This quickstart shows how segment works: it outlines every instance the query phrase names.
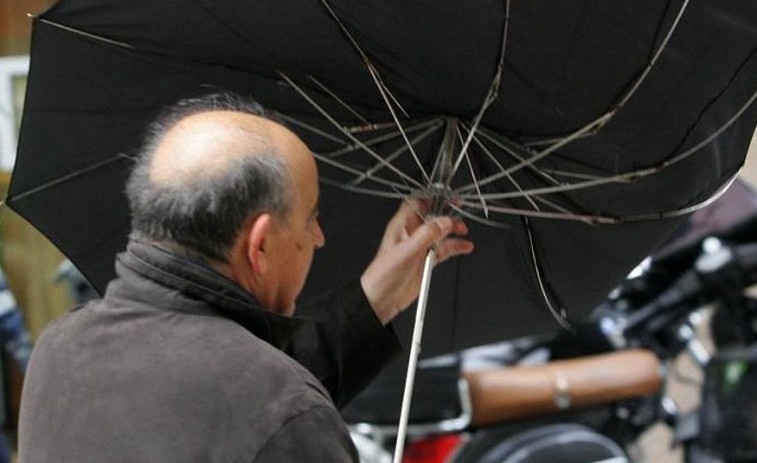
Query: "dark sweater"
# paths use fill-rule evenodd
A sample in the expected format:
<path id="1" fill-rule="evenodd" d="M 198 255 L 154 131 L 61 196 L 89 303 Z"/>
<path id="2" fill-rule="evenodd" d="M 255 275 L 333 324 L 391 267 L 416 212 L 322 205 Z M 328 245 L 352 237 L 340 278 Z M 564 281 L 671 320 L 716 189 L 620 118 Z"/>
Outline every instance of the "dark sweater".
<path id="1" fill-rule="evenodd" d="M 356 452 L 334 403 L 344 404 L 361 390 L 400 349 L 395 337 L 379 323 L 356 282 L 334 292 L 301 311 L 310 318 L 286 318 L 262 309 L 252 296 L 212 269 L 148 245 L 133 242 L 117 260 L 117 278 L 109 285 L 103 299 L 77 309 L 51 324 L 39 339 L 31 358 L 22 396 L 19 443 L 20 458 L 23 463 L 188 462 L 357 462 Z"/>

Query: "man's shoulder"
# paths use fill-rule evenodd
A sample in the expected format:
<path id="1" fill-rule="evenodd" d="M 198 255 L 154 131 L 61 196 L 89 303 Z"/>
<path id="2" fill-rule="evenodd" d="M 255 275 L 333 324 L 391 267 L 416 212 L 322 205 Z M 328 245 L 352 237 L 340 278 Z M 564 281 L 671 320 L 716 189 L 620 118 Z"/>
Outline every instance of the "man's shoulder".
<path id="1" fill-rule="evenodd" d="M 223 359 L 227 367 L 226 378 L 234 378 L 227 386 L 228 391 L 233 394 L 248 395 L 251 388 L 264 395 L 268 393 L 273 394 L 287 402 L 294 408 L 306 408 L 312 406 L 325 406 L 334 407 L 325 388 L 306 368 L 285 353 L 257 337 L 244 334 L 244 342 L 235 342 L 241 339 L 226 338 L 222 349 L 232 354 Z"/>
<path id="2" fill-rule="evenodd" d="M 43 346 L 60 342 L 67 343 L 69 338 L 77 338 L 81 329 L 81 319 L 84 313 L 82 309 L 88 305 L 95 304 L 100 301 L 92 301 L 84 305 L 79 305 L 74 307 L 66 313 L 53 319 L 47 323 L 40 333 L 35 343 L 34 351 L 41 350 Z"/>
<path id="3" fill-rule="evenodd" d="M 77 308 L 51 322 L 42 332 L 35 347 L 38 357 L 64 357 L 68 360 L 86 360 L 89 367 L 96 369 L 108 352 L 108 363 L 113 362 L 134 366 L 135 376 L 149 370 L 158 377 L 169 375 L 180 384 L 220 388 L 224 395 L 237 395 L 250 402 L 251 390 L 255 395 L 286 394 L 299 400 L 321 404 L 323 399 L 330 403 L 329 395 L 319 381 L 304 367 L 288 355 L 235 322 L 225 317 L 194 313 L 163 312 L 142 307 L 114 306 L 99 300 Z"/>

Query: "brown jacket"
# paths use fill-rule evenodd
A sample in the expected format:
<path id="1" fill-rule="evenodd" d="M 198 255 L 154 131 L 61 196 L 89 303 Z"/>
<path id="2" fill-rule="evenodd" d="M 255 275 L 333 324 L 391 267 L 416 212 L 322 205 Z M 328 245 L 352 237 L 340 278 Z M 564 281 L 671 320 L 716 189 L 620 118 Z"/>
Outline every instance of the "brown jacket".
<path id="1" fill-rule="evenodd" d="M 282 317 L 263 310 L 252 297 L 223 276 L 199 264 L 141 243 L 132 243 L 117 261 L 118 278 L 111 282 L 103 299 L 75 310 L 47 327 L 34 349 L 23 390 L 20 423 L 19 448 L 21 463 L 189 462 L 327 462 L 332 463 L 357 461 L 355 450 L 334 403 L 344 404 L 362 389 L 399 349 L 395 337 L 378 322 L 357 283 L 343 287 L 304 310 L 312 320 Z"/>

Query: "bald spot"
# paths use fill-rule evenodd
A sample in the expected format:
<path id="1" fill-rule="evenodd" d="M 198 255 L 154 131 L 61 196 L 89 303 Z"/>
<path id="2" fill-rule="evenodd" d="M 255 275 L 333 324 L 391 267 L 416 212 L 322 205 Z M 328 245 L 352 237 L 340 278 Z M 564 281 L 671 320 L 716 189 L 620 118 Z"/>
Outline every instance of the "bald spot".
<path id="1" fill-rule="evenodd" d="M 151 162 L 149 179 L 155 186 L 174 187 L 181 187 L 202 178 L 221 176 L 235 165 L 240 156 L 274 154 L 282 156 L 291 168 L 292 144 L 302 143 L 296 136 L 282 126 L 264 118 L 245 113 L 226 111 L 213 111 L 193 115 L 181 120 L 167 132 L 156 148 Z"/>

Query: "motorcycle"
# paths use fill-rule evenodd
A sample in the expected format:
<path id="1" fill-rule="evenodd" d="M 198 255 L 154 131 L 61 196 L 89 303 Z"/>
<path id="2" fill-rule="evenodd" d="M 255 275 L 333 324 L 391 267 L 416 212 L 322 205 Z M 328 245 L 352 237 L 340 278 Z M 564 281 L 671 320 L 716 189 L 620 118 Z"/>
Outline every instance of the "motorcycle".
<path id="1" fill-rule="evenodd" d="M 656 423 L 664 423 L 673 430 L 676 443 L 682 447 L 685 463 L 704 463 L 757 461 L 757 400 L 752 392 L 757 384 L 757 301 L 744 291 L 757 280 L 757 216 L 723 232 L 670 248 L 645 260 L 574 332 L 522 338 L 423 361 L 419 366 L 403 463 L 627 463 L 632 461 L 629 450 L 642 434 Z M 343 411 L 363 463 L 391 463 L 391 451 L 396 433 L 403 371 L 383 375 Z M 674 360 L 686 355 L 705 373 L 699 409 L 682 414 L 665 390 Z M 717 350 L 712 355 L 695 333 L 703 312 L 715 306 L 711 333 Z"/>

